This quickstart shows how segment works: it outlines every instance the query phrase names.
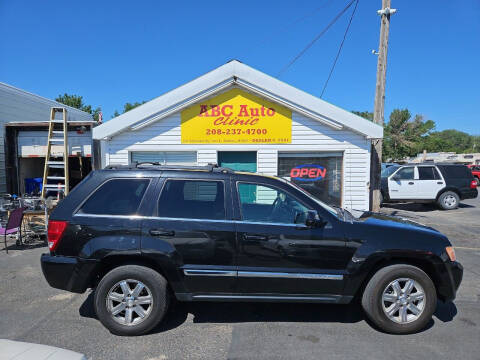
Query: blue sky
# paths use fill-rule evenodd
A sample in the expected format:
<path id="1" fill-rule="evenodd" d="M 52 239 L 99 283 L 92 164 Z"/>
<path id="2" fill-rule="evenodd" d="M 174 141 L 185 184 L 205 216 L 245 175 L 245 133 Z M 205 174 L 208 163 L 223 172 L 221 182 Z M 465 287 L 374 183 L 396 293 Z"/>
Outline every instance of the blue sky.
<path id="1" fill-rule="evenodd" d="M 64 92 L 82 95 L 86 103 L 102 107 L 105 119 L 110 119 L 115 109 L 121 110 L 124 103 L 151 99 L 235 58 L 274 77 L 347 4 L 348 0 L 288 1 L 279 0 L 271 1 L 245 0 L 233 2 L 219 1 L 44 1 L 0 0 L 0 81 L 52 99 Z M 480 70 L 480 1 L 392 0 L 392 7 L 399 9 L 392 18 L 388 59 L 386 102 L 386 118 L 392 109 L 408 107 L 413 114 L 421 114 L 437 123 L 437 130 L 452 128 L 480 135 Z M 323 99 L 348 110 L 372 110 L 375 84 L 376 58 L 370 51 L 378 48 L 380 0 L 361 0 L 340 58 Z M 303 57 L 281 75 L 279 79 L 319 97 L 342 38 L 352 7 Z"/>

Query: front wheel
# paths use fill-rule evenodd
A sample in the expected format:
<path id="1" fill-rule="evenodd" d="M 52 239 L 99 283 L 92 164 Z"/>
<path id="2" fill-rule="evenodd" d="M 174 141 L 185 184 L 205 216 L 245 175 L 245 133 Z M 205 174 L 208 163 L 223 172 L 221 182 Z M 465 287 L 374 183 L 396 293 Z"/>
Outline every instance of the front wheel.
<path id="1" fill-rule="evenodd" d="M 433 313 L 436 307 L 437 298 L 434 284 L 428 275 L 420 269 L 411 265 L 401 264 L 397 264 L 380 269 L 369 281 L 364 291 L 362 298 L 362 306 L 366 314 L 375 325 L 385 332 L 396 334 L 405 334 L 418 332 L 424 328 L 431 319 Z"/>
<path id="2" fill-rule="evenodd" d="M 167 288 L 167 282 L 164 277 L 152 269 L 136 265 L 127 265 L 115 268 L 104 276 L 95 290 L 94 305 L 96 313 L 103 325 L 116 335 L 141 335 L 153 329 L 162 319 L 166 313 L 169 300 Z"/>

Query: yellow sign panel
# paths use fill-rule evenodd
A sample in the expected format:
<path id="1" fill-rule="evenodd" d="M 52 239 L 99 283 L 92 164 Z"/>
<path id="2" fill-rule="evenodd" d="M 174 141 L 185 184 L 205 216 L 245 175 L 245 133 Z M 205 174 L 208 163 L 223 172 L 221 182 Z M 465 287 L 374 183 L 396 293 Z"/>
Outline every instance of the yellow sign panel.
<path id="1" fill-rule="evenodd" d="M 181 112 L 181 143 L 186 144 L 257 144 L 261 143 L 268 144 L 276 144 L 291 143 L 292 113 L 289 109 L 238 89 L 233 89 L 212 98 L 201 102 L 186 109 Z"/>

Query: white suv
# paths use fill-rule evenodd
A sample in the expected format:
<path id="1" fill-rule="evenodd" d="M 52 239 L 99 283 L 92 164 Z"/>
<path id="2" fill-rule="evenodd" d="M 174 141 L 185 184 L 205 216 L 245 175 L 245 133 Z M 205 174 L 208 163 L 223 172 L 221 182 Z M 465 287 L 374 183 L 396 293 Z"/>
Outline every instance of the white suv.
<path id="1" fill-rule="evenodd" d="M 457 208 L 461 199 L 476 198 L 478 194 L 475 181 L 471 172 L 466 166 L 454 164 L 408 164 L 406 165 L 392 165 L 386 168 L 382 172 L 382 202 L 407 202 L 430 203 L 436 202 L 441 208 L 446 210 Z"/>

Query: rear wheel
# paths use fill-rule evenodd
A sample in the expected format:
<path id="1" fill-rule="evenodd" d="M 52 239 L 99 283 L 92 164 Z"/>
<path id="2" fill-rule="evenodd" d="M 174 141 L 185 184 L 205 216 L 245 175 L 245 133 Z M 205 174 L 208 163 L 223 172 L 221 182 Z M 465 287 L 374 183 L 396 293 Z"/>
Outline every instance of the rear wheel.
<path id="1" fill-rule="evenodd" d="M 167 311 L 169 299 L 167 289 L 167 282 L 164 277 L 152 269 L 136 265 L 128 265 L 118 267 L 112 270 L 103 277 L 95 291 L 94 305 L 96 313 L 103 325 L 116 335 L 141 335 L 153 329 L 162 319 Z"/>
<path id="2" fill-rule="evenodd" d="M 438 205 L 444 210 L 449 210 L 457 208 L 459 204 L 460 200 L 458 194 L 452 191 L 446 191 L 439 196 L 438 201 Z"/>
<path id="3" fill-rule="evenodd" d="M 381 269 L 369 280 L 362 297 L 362 306 L 366 314 L 374 324 L 384 331 L 396 334 L 404 334 L 413 333 L 422 330 L 430 320 L 435 309 L 437 300 L 435 286 L 427 274 L 420 269 L 411 265 L 401 264 L 396 264 Z"/>

